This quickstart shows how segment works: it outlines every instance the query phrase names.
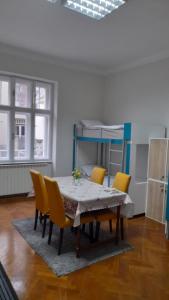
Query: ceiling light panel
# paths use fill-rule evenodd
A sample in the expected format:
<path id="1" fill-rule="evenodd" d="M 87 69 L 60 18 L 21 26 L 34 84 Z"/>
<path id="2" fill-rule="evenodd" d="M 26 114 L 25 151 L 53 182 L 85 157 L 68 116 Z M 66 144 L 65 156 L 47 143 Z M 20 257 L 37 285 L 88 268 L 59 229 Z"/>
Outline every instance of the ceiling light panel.
<path id="1" fill-rule="evenodd" d="M 125 4 L 126 1 L 122 0 L 65 0 L 67 1 L 63 1 L 63 5 L 68 8 L 75 11 L 88 16 L 89 17 L 99 20 L 103 18 L 114 10 L 118 9 L 121 5 Z"/>
<path id="2" fill-rule="evenodd" d="M 56 0 L 46 0 L 50 3 L 56 4 L 55 3 L 58 1 Z"/>

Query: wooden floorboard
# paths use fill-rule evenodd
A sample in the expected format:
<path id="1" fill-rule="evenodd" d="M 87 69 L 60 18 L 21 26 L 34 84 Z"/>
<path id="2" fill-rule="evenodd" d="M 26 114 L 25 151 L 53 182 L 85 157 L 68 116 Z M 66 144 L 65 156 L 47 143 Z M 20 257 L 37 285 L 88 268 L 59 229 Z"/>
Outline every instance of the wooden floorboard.
<path id="1" fill-rule="evenodd" d="M 45 263 L 42 258 L 38 256 L 16 230 L 10 222 L 14 219 L 32 217 L 34 214 L 34 202 L 32 198 L 23 199 L 13 199 L 5 200 L 0 202 L 0 259 L 20 299 L 29 300 L 88 300 L 92 299 L 105 300 L 120 300 L 124 299 L 135 300 L 147 299 L 160 300 L 169 300 L 169 241 L 166 240 L 164 234 L 164 226 L 144 217 L 136 218 L 128 221 L 128 241 L 136 248 L 133 250 L 115 257 L 110 258 L 64 277 L 58 278 Z"/>

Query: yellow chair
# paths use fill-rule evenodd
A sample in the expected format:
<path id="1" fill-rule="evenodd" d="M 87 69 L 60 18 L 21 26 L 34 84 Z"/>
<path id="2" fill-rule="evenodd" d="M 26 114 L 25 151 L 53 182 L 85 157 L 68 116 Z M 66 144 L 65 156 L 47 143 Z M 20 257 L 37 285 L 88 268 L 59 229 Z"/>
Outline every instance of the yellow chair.
<path id="1" fill-rule="evenodd" d="M 91 181 L 102 185 L 103 183 L 106 171 L 104 168 L 98 167 L 94 167 L 91 174 L 90 179 Z"/>
<path id="2" fill-rule="evenodd" d="M 34 170 L 30 170 L 30 172 L 33 184 L 35 195 L 35 201 L 36 205 L 35 216 L 34 230 L 36 230 L 37 226 L 38 216 L 40 212 L 40 218 L 42 218 L 44 219 L 43 226 L 42 237 L 44 237 L 45 236 L 46 224 L 47 219 L 49 215 L 49 208 L 47 192 L 43 177 L 38 171 Z"/>
<path id="3" fill-rule="evenodd" d="M 128 192 L 129 185 L 131 180 L 131 176 L 127 174 L 119 172 L 117 172 L 112 187 L 126 193 Z M 101 222 L 109 220 L 110 232 L 112 232 L 112 219 L 116 218 L 116 213 L 111 210 L 112 209 L 107 209 L 105 213 L 104 211 L 96 216 L 96 222 L 97 220 L 96 229 L 96 239 L 98 239 L 100 225 L 100 221 Z M 121 239 L 124 239 L 124 226 L 123 217 L 124 216 L 120 215 L 120 221 L 121 235 Z M 118 230 L 117 227 L 116 230 Z"/>
<path id="4" fill-rule="evenodd" d="M 117 172 L 117 173 L 114 180 L 112 187 L 117 189 L 123 192 L 128 193 L 128 190 L 131 179 L 131 176 L 127 174 L 119 172 Z"/>
<path id="5" fill-rule="evenodd" d="M 106 169 L 99 167 L 94 167 L 91 174 L 90 179 L 92 182 L 102 185 L 103 183 L 106 171 Z M 93 232 L 93 224 L 89 224 L 90 235 L 92 236 Z M 82 228 L 82 232 L 85 232 L 85 223 Z"/>
<path id="6" fill-rule="evenodd" d="M 66 216 L 65 213 L 64 204 L 64 200 L 60 192 L 59 187 L 56 181 L 56 180 L 53 179 L 49 177 L 45 176 L 44 179 L 46 186 L 48 195 L 50 210 L 50 217 L 49 215 L 50 222 L 49 233 L 48 244 L 50 244 L 52 235 L 53 225 L 54 224 L 60 227 L 60 235 L 59 240 L 58 255 L 62 254 L 61 253 L 61 250 L 63 238 L 64 228 L 73 226 L 73 220 Z M 85 224 L 88 223 L 93 222 L 94 218 L 95 217 L 85 214 L 87 215 L 82 216 L 80 219 L 81 224 Z M 78 227 L 77 234 L 77 244 L 76 249 L 77 257 L 79 257 L 80 245 L 80 231 Z"/>

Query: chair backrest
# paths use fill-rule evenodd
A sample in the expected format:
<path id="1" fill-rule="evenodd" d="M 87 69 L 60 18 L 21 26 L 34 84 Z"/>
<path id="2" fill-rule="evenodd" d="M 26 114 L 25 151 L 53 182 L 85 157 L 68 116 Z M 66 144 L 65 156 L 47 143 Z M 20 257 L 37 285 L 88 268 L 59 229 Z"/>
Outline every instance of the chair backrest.
<path id="1" fill-rule="evenodd" d="M 48 197 L 46 188 L 43 177 L 38 171 L 34 170 L 31 169 L 30 172 L 33 184 L 35 195 L 36 207 L 40 212 L 44 214 L 48 212 L 49 210 Z"/>
<path id="2" fill-rule="evenodd" d="M 64 204 L 63 199 L 60 192 L 59 187 L 56 181 L 56 180 L 46 176 L 44 176 L 44 180 L 46 185 L 48 195 L 50 211 L 50 218 L 52 222 L 61 227 L 64 224 L 65 220 L 65 215 Z"/>
<path id="3" fill-rule="evenodd" d="M 90 179 L 91 181 L 102 185 L 103 183 L 106 171 L 104 168 L 98 167 L 94 167 L 92 171 Z"/>
<path id="4" fill-rule="evenodd" d="M 117 189 L 123 192 L 127 193 L 128 191 L 129 185 L 131 180 L 131 176 L 127 174 L 119 172 L 117 172 L 113 183 L 112 187 Z"/>

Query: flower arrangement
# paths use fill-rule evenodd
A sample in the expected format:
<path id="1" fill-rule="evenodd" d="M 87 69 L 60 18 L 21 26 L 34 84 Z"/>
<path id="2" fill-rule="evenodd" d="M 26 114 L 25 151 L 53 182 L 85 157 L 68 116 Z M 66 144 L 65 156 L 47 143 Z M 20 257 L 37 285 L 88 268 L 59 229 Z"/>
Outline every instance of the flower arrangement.
<path id="1" fill-rule="evenodd" d="M 72 171 L 72 175 L 75 180 L 78 179 L 82 178 L 81 177 L 81 173 L 79 169 L 75 169 Z"/>

